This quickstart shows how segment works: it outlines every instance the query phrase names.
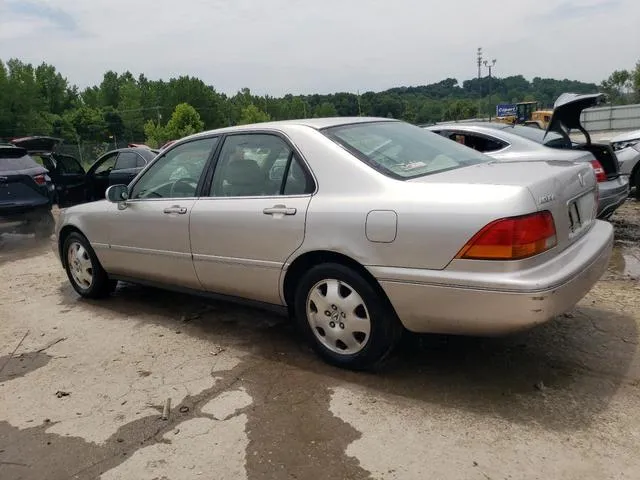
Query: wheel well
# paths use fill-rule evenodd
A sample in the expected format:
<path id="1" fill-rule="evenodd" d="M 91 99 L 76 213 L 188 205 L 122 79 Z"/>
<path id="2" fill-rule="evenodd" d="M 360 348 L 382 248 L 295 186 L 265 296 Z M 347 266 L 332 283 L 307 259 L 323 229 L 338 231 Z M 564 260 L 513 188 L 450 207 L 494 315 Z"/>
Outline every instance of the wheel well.
<path id="1" fill-rule="evenodd" d="M 66 267 L 66 260 L 65 256 L 62 251 L 64 243 L 69 235 L 74 232 L 76 232 L 84 236 L 84 235 L 79 229 L 75 227 L 70 225 L 65 225 L 61 230 L 59 234 L 58 250 L 59 252 L 61 261 L 64 267 Z"/>
<path id="2" fill-rule="evenodd" d="M 314 251 L 306 253 L 295 259 L 286 272 L 283 286 L 285 301 L 287 305 L 291 308 L 294 302 L 295 289 L 305 272 L 318 265 L 328 263 L 335 263 L 343 265 L 352 269 L 362 275 L 374 288 L 385 301 L 389 302 L 386 294 L 378 282 L 368 270 L 357 261 L 345 255 L 336 252 L 328 251 Z"/>

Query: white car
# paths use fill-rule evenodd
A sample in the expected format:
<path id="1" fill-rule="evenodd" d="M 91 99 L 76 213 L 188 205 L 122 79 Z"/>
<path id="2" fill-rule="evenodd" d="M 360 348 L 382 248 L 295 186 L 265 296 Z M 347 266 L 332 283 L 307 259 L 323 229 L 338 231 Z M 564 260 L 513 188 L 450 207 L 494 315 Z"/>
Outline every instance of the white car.
<path id="1" fill-rule="evenodd" d="M 640 200 L 640 130 L 636 130 L 621 134 L 611 139 L 610 142 L 616 154 L 620 168 L 620 173 L 626 175 L 630 175 L 630 184 L 631 188 L 635 187 L 635 197 Z"/>

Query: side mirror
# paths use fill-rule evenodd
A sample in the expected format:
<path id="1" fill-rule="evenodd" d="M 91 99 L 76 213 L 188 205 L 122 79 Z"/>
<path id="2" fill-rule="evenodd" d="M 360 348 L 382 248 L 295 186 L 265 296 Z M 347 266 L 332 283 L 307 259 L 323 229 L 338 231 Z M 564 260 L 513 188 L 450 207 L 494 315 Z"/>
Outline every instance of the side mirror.
<path id="1" fill-rule="evenodd" d="M 110 202 L 114 203 L 118 203 L 123 202 L 129 199 L 128 185 L 114 185 L 109 187 L 108 187 L 105 193 L 106 199 Z"/>

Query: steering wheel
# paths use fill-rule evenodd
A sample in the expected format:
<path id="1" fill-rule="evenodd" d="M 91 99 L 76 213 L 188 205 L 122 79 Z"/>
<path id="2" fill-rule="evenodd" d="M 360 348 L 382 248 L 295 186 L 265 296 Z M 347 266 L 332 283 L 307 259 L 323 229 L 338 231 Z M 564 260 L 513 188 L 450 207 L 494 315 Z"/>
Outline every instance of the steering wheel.
<path id="1" fill-rule="evenodd" d="M 184 177 L 186 178 L 182 178 L 175 180 L 171 186 L 170 193 L 170 198 L 173 198 L 175 195 L 176 187 L 180 184 L 185 184 L 187 185 L 194 190 L 194 194 L 195 192 L 196 187 L 197 189 L 198 180 L 188 177 Z"/>

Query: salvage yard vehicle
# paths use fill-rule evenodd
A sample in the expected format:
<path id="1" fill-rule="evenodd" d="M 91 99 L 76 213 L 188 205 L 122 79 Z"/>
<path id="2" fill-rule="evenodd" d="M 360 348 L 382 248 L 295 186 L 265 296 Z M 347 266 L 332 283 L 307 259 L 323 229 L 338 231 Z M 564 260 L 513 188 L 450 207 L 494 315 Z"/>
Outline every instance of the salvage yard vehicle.
<path id="1" fill-rule="evenodd" d="M 158 151 L 145 146 L 135 146 L 137 147 L 122 148 L 107 152 L 98 158 L 89 168 L 86 175 L 86 179 L 87 201 L 93 201 L 104 199 L 106 190 L 109 186 L 119 184 L 127 184 L 155 157 Z"/>
<path id="2" fill-rule="evenodd" d="M 590 164 L 594 169 L 598 183 L 599 197 L 598 218 L 607 219 L 625 202 L 629 194 L 629 180 L 627 176 L 622 175 L 616 154 L 608 144 L 592 144 L 588 133 L 579 122 L 582 110 L 596 104 L 604 95 L 583 95 L 563 94 L 556 102 L 553 115 L 547 131 L 521 126 L 487 122 L 439 124 L 425 128 L 490 156 L 501 162 L 560 161 L 572 161 Z M 573 143 L 569 136 L 569 130 L 578 128 L 584 135 L 587 141 L 583 144 Z"/>
<path id="3" fill-rule="evenodd" d="M 62 207 L 73 205 L 85 201 L 86 192 L 85 171 L 80 162 L 74 156 L 66 155 L 56 151 L 62 142 L 59 138 L 44 136 L 33 136 L 13 139 L 11 143 L 26 150 L 32 158 L 43 165 L 47 170 L 55 189 L 53 202 Z"/>
<path id="4" fill-rule="evenodd" d="M 634 195 L 640 201 L 640 130 L 636 130 L 621 134 L 611 139 L 610 142 L 615 152 L 619 162 L 621 175 L 629 175 L 630 181 L 630 187 L 635 188 Z"/>
<path id="5" fill-rule="evenodd" d="M 46 169 L 37 163 L 30 157 L 25 149 L 10 145 L 0 145 L 0 233 L 11 233 L 34 234 L 39 238 L 48 238 L 53 232 L 55 223 L 51 212 L 54 187 Z"/>
<path id="6" fill-rule="evenodd" d="M 596 220 L 597 182 L 591 164 L 558 161 L 501 162 L 418 127 L 392 119 L 355 117 L 283 121 L 225 128 L 189 136 L 168 147 L 129 184 L 109 187 L 106 200 L 75 206 L 61 212 L 53 245 L 74 290 L 87 299 L 109 296 L 119 280 L 210 296 L 244 301 L 289 312 L 317 353 L 330 364 L 353 369 L 371 368 L 389 356 L 404 329 L 414 332 L 485 335 L 505 334 L 541 324 L 574 307 L 605 271 L 612 251 L 613 231 L 611 224 Z M 285 157 L 285 166 L 275 164 Z"/>

